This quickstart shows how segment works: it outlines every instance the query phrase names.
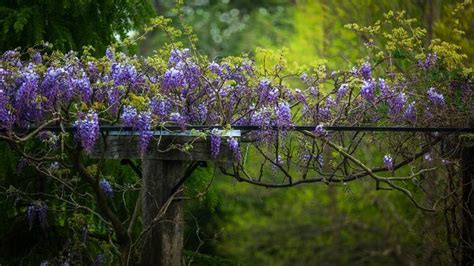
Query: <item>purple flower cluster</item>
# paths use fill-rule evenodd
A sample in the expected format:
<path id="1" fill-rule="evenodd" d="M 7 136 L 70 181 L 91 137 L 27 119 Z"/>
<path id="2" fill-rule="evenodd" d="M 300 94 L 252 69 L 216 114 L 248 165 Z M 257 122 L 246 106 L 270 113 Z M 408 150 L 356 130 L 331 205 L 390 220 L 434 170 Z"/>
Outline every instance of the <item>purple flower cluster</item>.
<path id="1" fill-rule="evenodd" d="M 164 120 L 167 118 L 172 107 L 171 103 L 169 99 L 159 99 L 155 97 L 151 100 L 150 104 L 150 108 L 153 114 L 157 116 L 159 120 Z"/>
<path id="2" fill-rule="evenodd" d="M 366 62 L 360 67 L 359 72 L 360 74 L 364 80 L 371 80 L 372 78 L 372 68 L 370 64 L 371 63 Z"/>
<path id="3" fill-rule="evenodd" d="M 419 66 L 424 69 L 429 69 L 435 66 L 438 60 L 438 55 L 435 53 L 429 53 L 425 59 L 426 60 L 419 60 L 418 63 Z"/>
<path id="4" fill-rule="evenodd" d="M 100 132 L 98 114 L 93 110 L 89 110 L 86 116 L 82 113 L 79 114 L 77 119 L 74 124 L 75 134 L 76 139 L 80 142 L 82 147 L 87 153 L 91 153 L 95 145 L 99 138 Z"/>
<path id="5" fill-rule="evenodd" d="M 340 102 L 342 98 L 344 98 L 347 93 L 348 89 L 349 89 L 349 85 L 344 83 L 345 84 L 343 84 L 338 88 L 336 96 L 336 102 L 338 103 Z"/>
<path id="6" fill-rule="evenodd" d="M 135 127 L 139 132 L 139 142 L 140 152 L 143 156 L 144 155 L 146 151 L 153 136 L 152 127 L 152 120 L 151 113 L 148 111 L 143 111 L 138 114 L 136 122 Z"/>
<path id="7" fill-rule="evenodd" d="M 124 125 L 134 127 L 136 122 L 136 119 L 138 114 L 136 108 L 127 105 L 123 107 L 123 111 L 121 116 L 121 120 Z"/>
<path id="8" fill-rule="evenodd" d="M 412 122 L 412 123 L 416 121 L 416 102 L 414 101 L 410 103 L 405 111 L 404 116 L 404 118 L 408 121 Z"/>
<path id="9" fill-rule="evenodd" d="M 237 140 L 237 139 L 230 137 L 227 141 L 229 149 L 231 150 L 233 154 L 236 161 L 241 161 L 241 154 L 240 150 L 239 143 Z"/>
<path id="10" fill-rule="evenodd" d="M 210 134 L 211 153 L 211 155 L 213 159 L 217 159 L 220 152 L 221 138 L 219 131 L 220 130 L 214 129 L 213 129 Z"/>
<path id="11" fill-rule="evenodd" d="M 369 102 L 373 102 L 375 98 L 376 81 L 375 83 L 375 81 L 371 79 L 372 80 L 365 80 L 364 79 L 363 84 L 361 87 L 361 96 Z"/>
<path id="12" fill-rule="evenodd" d="M 286 102 L 280 102 L 275 108 L 275 114 L 276 118 L 275 121 L 275 125 L 280 127 L 287 128 L 291 126 L 291 110 L 289 104 Z"/>
<path id="13" fill-rule="evenodd" d="M 388 99 L 389 109 L 389 114 L 393 116 L 397 116 L 403 109 L 406 103 L 406 97 L 405 93 L 401 92 L 394 95 L 390 98 Z"/>
<path id="14" fill-rule="evenodd" d="M 114 194 L 112 187 L 109 182 L 105 179 L 101 179 L 99 183 L 99 185 L 101 189 L 105 194 L 107 197 L 111 198 L 115 195 Z"/>
<path id="15" fill-rule="evenodd" d="M 428 97 L 431 102 L 438 106 L 443 106 L 445 105 L 445 101 L 444 96 L 440 93 L 438 93 L 432 86 L 427 92 Z"/>
<path id="16" fill-rule="evenodd" d="M 394 166 L 393 159 L 390 154 L 388 154 L 383 157 L 383 161 L 384 165 L 388 170 L 393 172 L 394 170 Z"/>
<path id="17" fill-rule="evenodd" d="M 321 124 L 316 126 L 313 132 L 314 135 L 318 137 L 323 137 L 327 135 L 327 131 L 325 130 L 323 124 L 322 126 Z"/>

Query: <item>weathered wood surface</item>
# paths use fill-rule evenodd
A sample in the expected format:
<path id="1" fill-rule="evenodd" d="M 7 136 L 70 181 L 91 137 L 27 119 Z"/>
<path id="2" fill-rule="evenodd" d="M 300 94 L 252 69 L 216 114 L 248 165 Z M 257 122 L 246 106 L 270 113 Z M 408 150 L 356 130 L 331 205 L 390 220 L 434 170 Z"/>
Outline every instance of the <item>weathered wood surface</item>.
<path id="1" fill-rule="evenodd" d="M 139 148 L 139 140 L 138 136 L 132 135 L 125 135 L 123 136 L 108 136 L 105 141 L 101 139 L 100 143 L 90 156 L 94 158 L 117 159 L 158 159 L 165 160 L 188 161 L 208 161 L 212 160 L 221 162 L 228 162 L 232 157 L 232 153 L 225 144 L 225 140 L 222 140 L 221 148 L 221 152 L 216 160 L 212 159 L 209 140 L 188 136 L 169 136 L 155 137 L 150 144 L 146 153 L 142 155 Z M 182 147 L 186 142 L 193 146 L 188 150 L 184 151 L 179 149 L 180 145 Z"/>
<path id="2" fill-rule="evenodd" d="M 151 231 L 148 233 L 144 243 L 141 260 L 141 265 L 151 266 L 160 265 L 167 266 L 182 265 L 183 238 L 184 234 L 183 206 L 184 202 L 181 200 L 172 202 L 162 217 L 159 218 L 159 222 L 153 225 Z M 143 222 L 145 228 L 151 225 L 168 199 L 176 183 L 186 172 L 185 162 L 181 161 L 177 161 L 150 159 L 146 159 L 142 161 L 144 190 L 143 199 Z"/>

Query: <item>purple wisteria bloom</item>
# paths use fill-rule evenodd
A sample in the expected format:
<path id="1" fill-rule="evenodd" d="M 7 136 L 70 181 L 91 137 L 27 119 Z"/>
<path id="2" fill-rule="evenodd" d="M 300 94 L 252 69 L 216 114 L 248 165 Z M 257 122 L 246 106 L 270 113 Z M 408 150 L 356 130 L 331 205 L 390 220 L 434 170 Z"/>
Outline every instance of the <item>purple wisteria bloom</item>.
<path id="1" fill-rule="evenodd" d="M 370 80 L 365 80 L 364 79 L 363 84 L 361 87 L 361 94 L 363 98 L 370 102 L 373 102 L 375 98 L 375 94 L 376 82 L 372 79 Z"/>
<path id="2" fill-rule="evenodd" d="M 11 129 L 14 123 L 15 119 L 15 117 L 10 109 L 9 104 L 9 98 L 6 93 L 3 89 L 0 89 L 0 128 Z"/>
<path id="3" fill-rule="evenodd" d="M 99 185 L 101 189 L 105 194 L 107 197 L 111 198 L 115 195 L 114 194 L 112 187 L 109 182 L 109 181 L 105 179 L 101 179 L 99 183 Z"/>
<path id="4" fill-rule="evenodd" d="M 291 126 L 291 110 L 289 104 L 286 102 L 280 102 L 275 108 L 275 114 L 276 118 L 275 121 L 275 125 L 277 126 L 286 128 Z"/>
<path id="5" fill-rule="evenodd" d="M 385 98 L 390 97 L 392 93 L 389 86 L 383 78 L 379 78 L 378 84 L 381 94 L 382 97 Z"/>
<path id="6" fill-rule="evenodd" d="M 429 69 L 436 65 L 436 64 L 438 60 L 438 55 L 435 53 L 429 53 L 425 59 L 426 60 L 419 60 L 418 63 L 419 66 L 424 69 Z"/>
<path id="7" fill-rule="evenodd" d="M 416 102 L 414 101 L 410 103 L 405 111 L 404 115 L 404 119 L 408 120 L 406 121 L 415 122 L 416 120 L 416 108 L 415 106 Z"/>
<path id="8" fill-rule="evenodd" d="M 365 62 L 360 68 L 359 70 L 360 74 L 364 80 L 371 80 L 372 78 L 372 68 L 370 64 L 371 63 Z"/>
<path id="9" fill-rule="evenodd" d="M 349 85 L 345 83 L 341 85 L 338 89 L 336 95 L 336 102 L 338 103 L 340 102 L 342 98 L 344 98 L 347 93 L 348 89 L 349 89 Z"/>
<path id="10" fill-rule="evenodd" d="M 86 153 L 91 153 L 95 145 L 99 138 L 100 132 L 98 114 L 93 110 L 89 110 L 86 116 L 83 113 L 79 114 L 78 119 L 74 122 L 75 137 L 81 144 Z"/>
<path id="11" fill-rule="evenodd" d="M 240 150 L 239 143 L 237 140 L 237 139 L 230 137 L 227 141 L 229 149 L 231 150 L 234 156 L 235 160 L 240 161 L 241 159 L 241 155 Z"/>
<path id="12" fill-rule="evenodd" d="M 388 98 L 389 110 L 389 114 L 393 116 L 397 116 L 402 110 L 406 103 L 406 97 L 405 93 L 401 92 L 394 95 L 389 100 Z"/>
<path id="13" fill-rule="evenodd" d="M 152 127 L 152 121 L 151 112 L 147 111 L 143 111 L 138 114 L 137 119 L 135 126 L 135 127 L 139 132 L 139 144 L 140 152 L 143 156 L 144 155 L 153 136 Z"/>
<path id="14" fill-rule="evenodd" d="M 313 131 L 314 135 L 318 137 L 323 137 L 327 135 L 327 131 L 325 130 L 323 125 L 321 124 L 319 125 L 317 125 Z"/>
<path id="15" fill-rule="evenodd" d="M 388 155 L 385 155 L 383 159 L 384 165 L 387 169 L 393 172 L 394 170 L 394 166 L 393 159 L 390 154 L 386 154 Z"/>
<path id="16" fill-rule="evenodd" d="M 210 135 L 211 153 L 211 155 L 213 159 L 217 159 L 218 156 L 220 152 L 221 138 L 219 131 L 220 130 L 218 130 L 214 128 L 211 132 Z"/>
<path id="17" fill-rule="evenodd" d="M 440 106 L 444 106 L 445 105 L 445 101 L 444 96 L 440 93 L 439 93 L 434 89 L 436 88 L 431 87 L 427 92 L 428 97 L 432 103 L 433 102 L 436 105 Z"/>
<path id="18" fill-rule="evenodd" d="M 122 123 L 126 126 L 131 126 L 131 127 L 135 126 L 136 120 L 138 114 L 136 108 L 127 105 L 123 107 L 123 111 L 121 115 L 121 119 Z"/>

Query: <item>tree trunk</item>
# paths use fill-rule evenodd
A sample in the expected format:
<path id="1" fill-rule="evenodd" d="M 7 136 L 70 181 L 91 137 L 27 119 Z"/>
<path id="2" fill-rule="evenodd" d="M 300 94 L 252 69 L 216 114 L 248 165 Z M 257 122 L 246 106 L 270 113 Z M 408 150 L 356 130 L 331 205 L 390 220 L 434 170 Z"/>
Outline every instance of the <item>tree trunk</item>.
<path id="1" fill-rule="evenodd" d="M 461 245 L 462 249 L 462 265 L 474 265 L 474 146 L 469 144 L 463 148 L 461 162 L 462 178 L 462 241 Z"/>
<path id="2" fill-rule="evenodd" d="M 182 265 L 183 234 L 184 230 L 183 213 L 183 201 L 174 201 L 169 206 L 165 213 L 146 235 L 142 253 L 142 265 L 153 266 Z M 171 195 L 173 188 L 178 181 L 185 174 L 186 168 L 183 161 L 175 161 L 151 159 L 143 159 L 142 164 L 144 192 L 143 197 L 143 218 L 144 228 L 147 228 L 152 222 Z"/>

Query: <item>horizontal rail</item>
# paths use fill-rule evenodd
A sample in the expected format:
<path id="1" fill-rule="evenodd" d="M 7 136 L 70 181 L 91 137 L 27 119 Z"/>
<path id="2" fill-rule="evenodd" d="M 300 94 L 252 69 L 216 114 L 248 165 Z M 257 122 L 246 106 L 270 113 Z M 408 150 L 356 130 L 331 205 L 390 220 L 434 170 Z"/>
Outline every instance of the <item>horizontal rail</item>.
<path id="1" fill-rule="evenodd" d="M 324 126 L 324 130 L 330 131 L 376 132 L 436 132 L 459 133 L 474 133 L 474 128 L 440 127 L 407 127 L 385 126 Z M 200 125 L 190 125 L 185 127 L 175 126 L 157 127 L 151 130 L 156 131 L 167 131 L 171 132 L 197 130 L 210 130 L 214 129 L 225 130 L 257 131 L 266 130 L 306 131 L 313 131 L 316 127 L 312 125 L 293 126 L 286 128 L 275 126 L 265 127 L 263 128 L 259 126 L 222 126 Z M 100 126 L 100 132 L 135 132 L 137 131 L 134 127 L 114 126 Z M 44 131 L 61 132 L 62 130 L 69 131 L 73 131 L 74 127 L 45 127 Z M 26 133 L 34 131 L 37 128 L 25 128 L 27 129 L 18 128 L 13 130 L 18 133 Z M 6 129 L 0 129 L 0 133 L 5 133 Z"/>

